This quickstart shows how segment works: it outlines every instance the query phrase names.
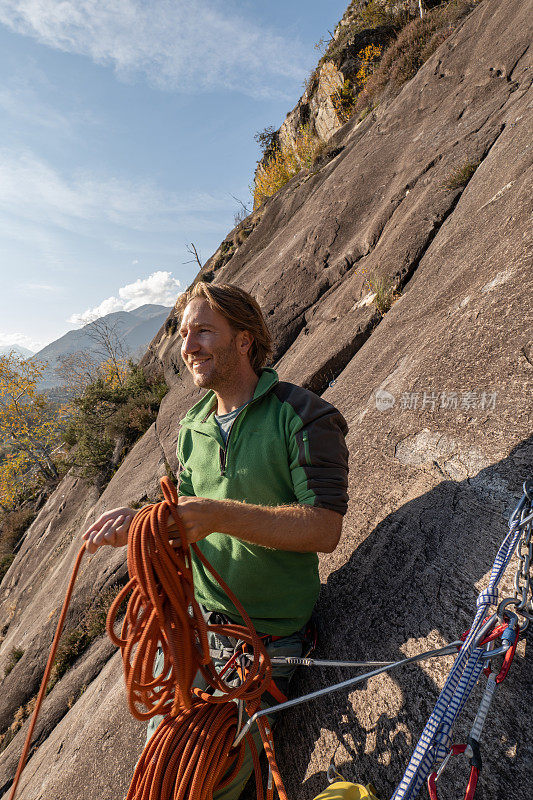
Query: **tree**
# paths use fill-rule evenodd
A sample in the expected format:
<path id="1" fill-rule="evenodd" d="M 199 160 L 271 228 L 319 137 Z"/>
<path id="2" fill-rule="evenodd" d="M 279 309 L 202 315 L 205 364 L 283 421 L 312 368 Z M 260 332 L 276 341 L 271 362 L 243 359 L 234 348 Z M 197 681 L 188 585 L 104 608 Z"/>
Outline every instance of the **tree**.
<path id="1" fill-rule="evenodd" d="M 81 397 L 87 387 L 101 379 L 114 385 L 123 386 L 128 369 L 127 346 L 119 329 L 121 324 L 120 319 L 113 322 L 105 318 L 93 317 L 92 321 L 84 328 L 84 336 L 92 341 L 94 346 L 59 355 L 55 372 L 61 381 L 69 397 Z"/>
<path id="2" fill-rule="evenodd" d="M 66 390 L 68 395 L 76 397 L 82 394 L 88 385 L 96 381 L 99 376 L 100 360 L 96 354 L 89 350 L 82 350 L 69 353 L 61 354 L 58 358 L 58 365 L 55 369 L 55 373 L 61 381 Z"/>
<path id="3" fill-rule="evenodd" d="M 105 369 L 111 373 L 112 378 L 119 386 L 123 385 L 125 375 L 127 371 L 127 355 L 125 342 L 119 330 L 120 321 L 110 322 L 107 318 L 102 317 L 93 319 L 86 329 L 86 334 L 95 344 L 94 351 L 101 364 L 106 364 Z"/>
<path id="4" fill-rule="evenodd" d="M 236 226 L 242 222 L 251 212 L 251 210 L 242 200 L 231 193 L 229 193 L 232 198 L 238 203 L 239 203 L 240 207 L 234 214 L 234 225 Z"/>
<path id="5" fill-rule="evenodd" d="M 45 396 L 37 391 L 37 386 L 46 367 L 44 363 L 25 360 L 13 352 L 0 356 L 0 434 L 7 449 L 0 467 L 0 505 L 5 509 L 11 508 L 17 501 L 29 482 L 35 482 L 38 477 L 43 481 L 58 480 L 59 473 L 52 457 L 52 451 L 57 442 L 61 427 L 61 415 L 47 400 Z"/>
<path id="6" fill-rule="evenodd" d="M 116 386 L 123 386 L 129 368 L 128 361 L 115 353 L 114 357 L 110 357 L 102 361 L 101 353 L 97 355 L 93 350 L 85 350 L 60 355 L 58 359 L 60 365 L 56 367 L 55 372 L 62 382 L 70 398 L 78 398 L 82 396 L 87 388 L 99 380 L 103 380 L 107 385 Z"/>
<path id="7" fill-rule="evenodd" d="M 273 126 L 269 126 L 253 135 L 254 139 L 261 149 L 262 157 L 267 158 L 271 156 L 279 146 L 279 137 L 278 132 Z"/>

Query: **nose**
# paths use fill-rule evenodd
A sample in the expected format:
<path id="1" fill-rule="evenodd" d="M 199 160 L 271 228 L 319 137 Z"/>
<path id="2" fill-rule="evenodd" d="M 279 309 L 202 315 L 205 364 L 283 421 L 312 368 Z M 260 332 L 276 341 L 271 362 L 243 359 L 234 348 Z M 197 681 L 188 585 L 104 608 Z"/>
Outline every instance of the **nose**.
<path id="1" fill-rule="evenodd" d="M 181 347 L 181 351 L 183 356 L 197 352 L 199 348 L 199 345 L 193 332 L 189 332 L 183 339 Z"/>

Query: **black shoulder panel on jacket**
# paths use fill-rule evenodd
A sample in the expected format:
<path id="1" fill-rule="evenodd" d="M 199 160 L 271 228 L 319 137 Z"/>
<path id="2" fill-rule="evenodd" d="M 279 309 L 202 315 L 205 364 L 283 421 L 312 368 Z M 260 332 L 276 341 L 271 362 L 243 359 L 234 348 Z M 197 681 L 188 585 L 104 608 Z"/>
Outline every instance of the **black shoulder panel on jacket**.
<path id="1" fill-rule="evenodd" d="M 273 391 L 280 401 L 289 403 L 305 425 L 311 421 L 325 414 L 329 415 L 333 414 L 336 415 L 336 421 L 343 435 L 346 435 L 348 431 L 348 426 L 344 418 L 337 408 L 309 390 L 288 382 L 281 381 L 274 387 Z"/>
<path id="2" fill-rule="evenodd" d="M 342 514 L 346 513 L 348 500 L 347 488 L 348 464 L 348 452 L 345 441 L 348 426 L 342 414 L 331 404 L 312 392 L 287 382 L 280 382 L 274 387 L 273 392 L 280 402 L 288 404 L 299 421 L 292 439 L 295 449 L 292 466 L 295 470 L 295 491 L 301 502 L 311 502 L 314 506 L 328 508 Z"/>

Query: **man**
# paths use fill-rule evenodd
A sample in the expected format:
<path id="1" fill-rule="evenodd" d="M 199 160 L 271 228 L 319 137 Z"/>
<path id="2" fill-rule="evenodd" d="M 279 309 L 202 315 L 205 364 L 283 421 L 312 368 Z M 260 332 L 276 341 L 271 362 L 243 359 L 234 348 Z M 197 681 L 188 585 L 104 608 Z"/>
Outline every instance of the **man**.
<path id="1" fill-rule="evenodd" d="M 189 542 L 195 542 L 245 607 L 257 631 L 266 638 L 271 655 L 301 655 L 305 629 L 320 589 L 317 552 L 333 552 L 338 542 L 347 505 L 347 474 L 346 423 L 338 411 L 319 397 L 293 384 L 278 381 L 275 371 L 264 366 L 271 353 L 271 338 L 257 302 L 244 291 L 233 285 L 213 285 L 199 282 L 180 298 L 182 357 L 196 385 L 209 390 L 181 421 L 177 452 L 181 470 L 179 511 Z M 136 511 L 121 507 L 102 515 L 84 534 L 89 553 L 106 544 L 117 547 L 126 544 L 129 525 Z M 193 558 L 195 594 L 208 616 L 242 622 L 229 600 L 203 566 Z M 253 767 L 248 758 L 235 782 L 215 796 L 220 800 L 238 797 Z M 285 690 L 292 669 L 278 666 L 272 675 Z M 233 642 L 211 642 L 215 664 L 220 656 Z"/>

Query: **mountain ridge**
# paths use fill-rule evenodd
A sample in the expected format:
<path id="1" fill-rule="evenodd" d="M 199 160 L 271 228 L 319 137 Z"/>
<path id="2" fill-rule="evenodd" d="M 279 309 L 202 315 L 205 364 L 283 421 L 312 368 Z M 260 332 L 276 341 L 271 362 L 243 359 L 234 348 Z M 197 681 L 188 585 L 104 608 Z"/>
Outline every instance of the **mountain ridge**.
<path id="1" fill-rule="evenodd" d="M 54 373 L 60 362 L 61 357 L 80 351 L 96 353 L 99 347 L 90 336 L 95 321 L 100 321 L 116 334 L 117 339 L 122 342 L 126 357 L 140 357 L 153 336 L 161 327 L 168 315 L 169 307 L 155 304 L 145 304 L 130 311 L 120 311 L 112 312 L 86 324 L 79 329 L 69 331 L 31 356 L 31 360 L 48 362 L 47 367 L 39 384 L 40 390 L 61 386 L 61 379 Z"/>
<path id="2" fill-rule="evenodd" d="M 25 359 L 32 357 L 35 353 L 27 348 L 19 345 L 6 345 L 4 346 L 0 346 L 0 355 L 8 355 L 12 352 L 21 357 Z"/>

